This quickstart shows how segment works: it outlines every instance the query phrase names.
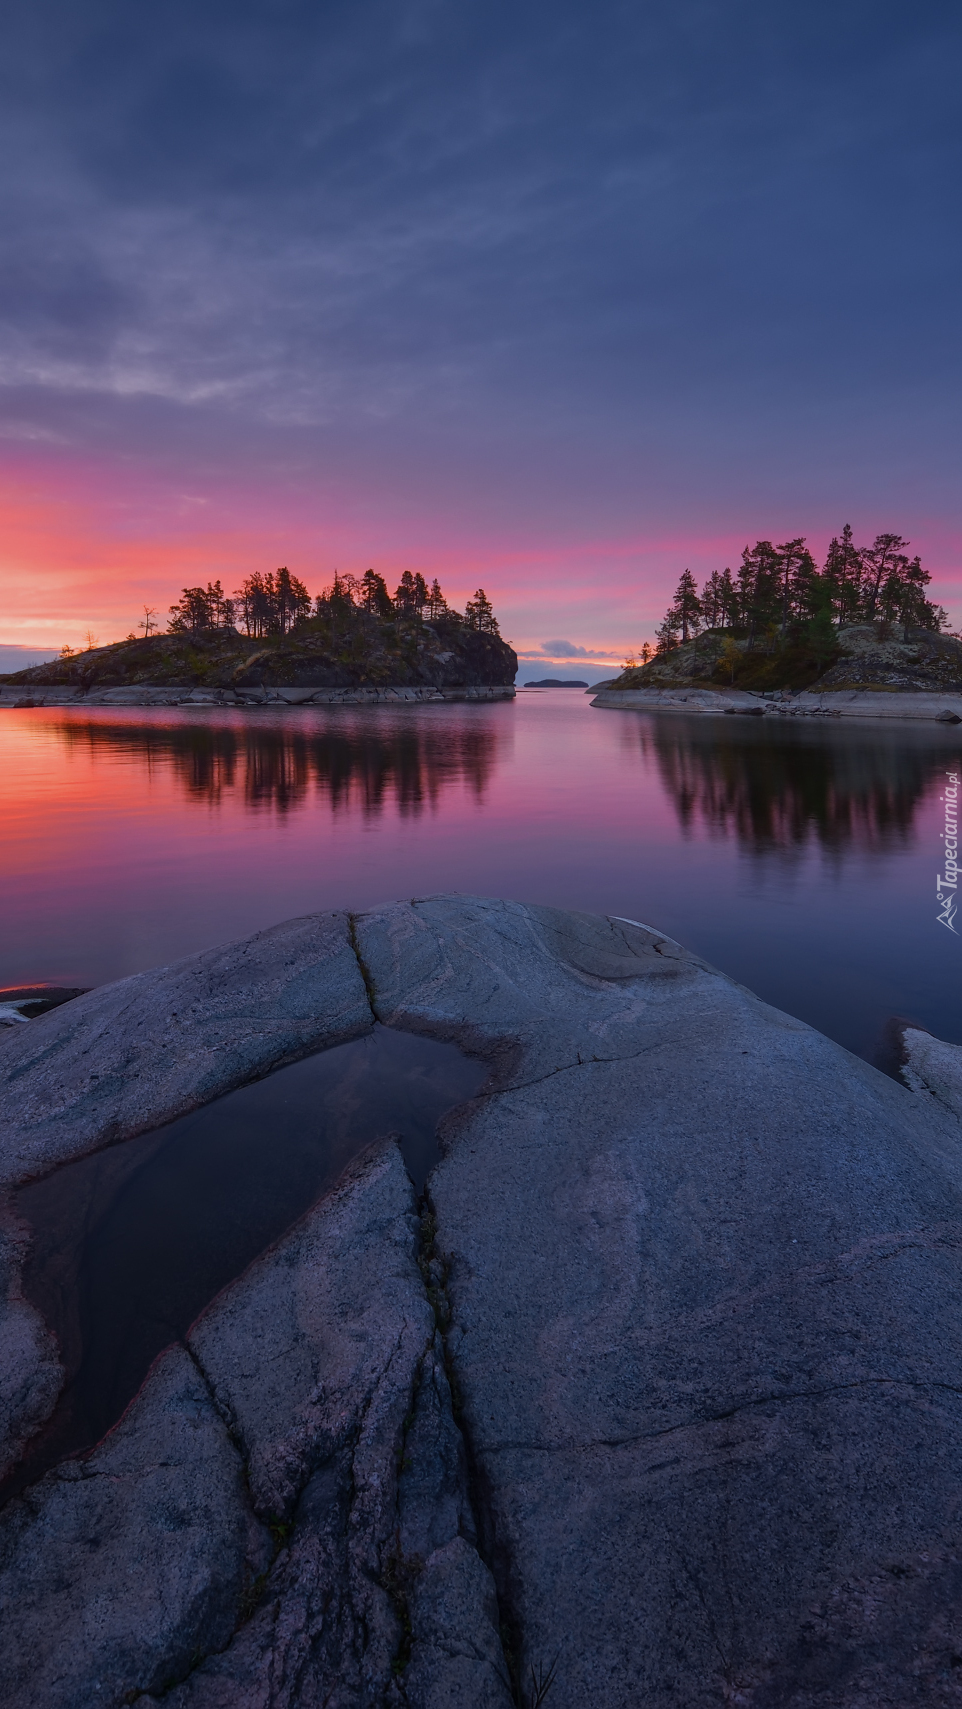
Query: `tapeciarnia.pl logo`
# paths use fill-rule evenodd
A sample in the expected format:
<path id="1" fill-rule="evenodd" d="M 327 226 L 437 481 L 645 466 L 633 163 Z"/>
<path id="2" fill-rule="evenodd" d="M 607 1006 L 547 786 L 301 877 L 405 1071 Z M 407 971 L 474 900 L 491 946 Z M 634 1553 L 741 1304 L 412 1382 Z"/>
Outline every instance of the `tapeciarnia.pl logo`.
<path id="1" fill-rule="evenodd" d="M 937 878 L 937 895 L 940 911 L 937 916 L 937 922 L 955 934 L 954 920 L 956 912 L 955 892 L 958 884 L 958 866 L 957 862 L 958 842 L 957 814 L 958 796 L 958 773 L 946 773 L 947 781 L 944 796 L 940 797 L 945 807 L 945 830 L 940 834 L 945 844 L 944 873 Z"/>

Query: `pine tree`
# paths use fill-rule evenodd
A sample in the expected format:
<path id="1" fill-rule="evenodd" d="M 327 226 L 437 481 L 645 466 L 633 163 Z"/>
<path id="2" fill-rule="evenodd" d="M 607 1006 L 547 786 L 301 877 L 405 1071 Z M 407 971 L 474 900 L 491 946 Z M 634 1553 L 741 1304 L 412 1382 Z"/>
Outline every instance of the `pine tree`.
<path id="1" fill-rule="evenodd" d="M 283 635 L 310 615 L 312 602 L 306 586 L 284 566 L 278 569 L 274 578 L 273 613 L 277 631 Z"/>
<path id="2" fill-rule="evenodd" d="M 673 598 L 671 609 L 676 621 L 676 627 L 680 632 L 682 645 L 699 632 L 701 625 L 702 605 L 698 595 L 695 579 L 687 567 L 681 576 Z"/>
<path id="3" fill-rule="evenodd" d="M 384 578 L 369 568 L 361 579 L 360 586 L 360 601 L 364 610 L 382 620 L 389 619 L 394 616 L 394 607 Z"/>
<path id="4" fill-rule="evenodd" d="M 222 585 L 219 579 L 205 587 L 183 588 L 178 602 L 170 607 L 168 632 L 200 631 L 206 629 L 229 627 L 233 625 L 235 612 L 234 601 L 224 596 Z M 149 635 L 149 625 L 145 630 Z"/>
<path id="5" fill-rule="evenodd" d="M 721 580 L 720 602 L 721 606 L 721 622 L 724 627 L 736 627 L 738 622 L 738 592 L 732 577 L 731 568 L 726 566 L 722 573 Z"/>
<path id="6" fill-rule="evenodd" d="M 807 549 L 804 537 L 796 537 L 775 547 L 778 563 L 778 572 L 781 585 L 781 633 L 783 638 L 787 632 L 790 617 L 798 608 L 797 604 L 798 580 L 803 564 L 814 573 L 814 563 Z"/>
<path id="7" fill-rule="evenodd" d="M 856 621 L 861 611 L 864 566 L 861 553 L 854 543 L 851 526 L 847 522 L 843 528 L 841 538 L 834 537 L 830 543 L 823 571 L 828 587 L 833 615 L 839 624 Z"/>
<path id="8" fill-rule="evenodd" d="M 701 600 L 706 628 L 711 629 L 721 626 L 724 620 L 724 595 L 723 578 L 716 569 L 706 580 L 702 591 Z"/>
<path id="9" fill-rule="evenodd" d="M 748 649 L 752 651 L 757 633 L 768 629 L 778 619 L 780 587 L 780 560 L 775 548 L 769 540 L 759 540 L 754 547 L 744 548 L 738 577 L 738 594 L 739 614 L 742 624 L 749 629 Z"/>
<path id="10" fill-rule="evenodd" d="M 500 636 L 500 630 L 491 605 L 483 589 L 479 587 L 472 600 L 468 601 L 465 611 L 464 621 L 467 627 L 474 628 L 480 632 Z"/>
<path id="11" fill-rule="evenodd" d="M 443 615 L 448 610 L 447 603 L 442 592 L 438 579 L 434 577 L 427 599 L 427 609 L 429 620 L 434 621 Z"/>
<path id="12" fill-rule="evenodd" d="M 926 598 L 924 590 L 931 580 L 931 574 L 924 570 L 917 555 L 911 562 L 901 553 L 890 570 L 879 594 L 879 613 L 884 623 L 898 622 L 902 624 L 907 640 L 909 627 L 918 627 L 939 629 L 940 625 L 936 609 Z"/>
<path id="13" fill-rule="evenodd" d="M 402 575 L 394 596 L 394 608 L 397 616 L 402 618 L 415 615 L 417 592 L 414 576 L 407 569 Z"/>
<path id="14" fill-rule="evenodd" d="M 863 595 L 864 613 L 868 620 L 874 620 L 878 612 L 882 587 L 894 575 L 898 580 L 909 565 L 903 548 L 910 543 L 895 533 L 878 534 L 871 548 L 863 550 L 862 556 L 865 572 Z"/>

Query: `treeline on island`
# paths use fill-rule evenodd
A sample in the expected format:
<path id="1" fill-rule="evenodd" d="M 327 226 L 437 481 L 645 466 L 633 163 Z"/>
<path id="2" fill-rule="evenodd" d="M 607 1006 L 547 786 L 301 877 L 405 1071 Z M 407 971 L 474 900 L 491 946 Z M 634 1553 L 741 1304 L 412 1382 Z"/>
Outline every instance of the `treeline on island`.
<path id="1" fill-rule="evenodd" d="M 423 575 L 405 570 L 393 595 L 389 591 L 384 577 L 369 568 L 361 578 L 336 573 L 332 584 L 312 599 L 305 584 L 285 566 L 266 574 L 255 572 L 247 577 L 234 596 L 225 596 L 219 579 L 202 587 L 183 588 L 180 599 L 169 608 L 168 633 L 181 633 L 237 626 L 251 639 L 286 634 L 311 621 L 336 625 L 356 611 L 383 622 L 423 621 L 461 623 L 484 634 L 501 634 L 491 603 L 481 587 L 467 603 L 464 614 L 449 606 L 436 577 L 429 588 Z M 151 614 L 146 614 L 141 626 L 150 629 Z"/>
<path id="2" fill-rule="evenodd" d="M 297 576 L 284 566 L 272 572 L 250 574 L 234 595 L 225 594 L 220 580 L 184 589 L 170 610 L 165 634 L 160 632 L 155 609 L 145 606 L 140 635 L 131 633 L 122 643 L 76 651 L 64 647 L 59 660 L 8 676 L 6 682 L 106 687 L 136 685 L 242 687 L 275 685 L 327 687 L 434 686 L 440 688 L 512 685 L 517 668 L 517 656 L 502 638 L 490 600 L 480 587 L 463 612 L 449 605 L 436 578 L 429 587 L 423 575 L 405 571 L 392 595 L 383 577 L 371 569 L 360 577 L 336 574 L 332 584 L 314 597 Z"/>
<path id="3" fill-rule="evenodd" d="M 932 579 L 917 555 L 910 560 L 906 548 L 910 543 L 894 532 L 877 535 L 871 547 L 857 547 L 849 524 L 832 541 L 820 570 L 803 536 L 776 545 L 766 539 L 744 549 L 736 574 L 729 567 L 708 577 L 699 596 L 694 576 L 685 569 L 656 636 L 658 654 L 669 652 L 706 628 L 744 630 L 751 648 L 760 638 L 774 639 L 805 628 L 810 638 L 834 644 L 834 631 L 843 625 L 864 623 L 941 630 L 948 623 L 948 612 L 928 600 L 924 591 Z"/>
<path id="4" fill-rule="evenodd" d="M 638 658 L 629 655 L 618 688 L 699 681 L 759 690 L 813 686 L 901 689 L 962 688 L 962 645 L 944 633 L 948 612 L 927 597 L 931 577 L 902 535 L 878 533 L 870 546 L 858 546 L 847 523 L 819 567 L 803 536 L 777 543 L 762 539 L 744 549 L 737 571 L 713 571 L 700 590 L 690 570 L 684 570 L 652 646 L 646 642 Z"/>

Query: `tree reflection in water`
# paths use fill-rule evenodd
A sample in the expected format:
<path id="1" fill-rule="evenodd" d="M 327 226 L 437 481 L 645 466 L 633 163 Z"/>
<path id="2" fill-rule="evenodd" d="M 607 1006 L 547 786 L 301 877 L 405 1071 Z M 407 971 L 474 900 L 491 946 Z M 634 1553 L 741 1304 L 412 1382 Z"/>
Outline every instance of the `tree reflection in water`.
<path id="1" fill-rule="evenodd" d="M 57 732 L 68 748 L 86 747 L 101 754 L 106 750 L 139 760 L 148 773 L 162 768 L 176 777 L 188 798 L 216 804 L 226 797 L 240 796 L 248 810 L 286 814 L 303 806 L 313 794 L 325 797 L 334 811 L 356 808 L 366 817 L 377 816 L 391 800 L 403 816 L 415 816 L 437 805 L 443 790 L 462 781 L 481 802 L 509 733 L 468 709 L 460 720 L 447 713 L 442 723 L 431 721 L 431 712 L 407 709 L 396 718 L 330 714 L 322 725 L 304 711 L 264 719 L 262 714 L 247 717 L 161 720 L 64 719 Z"/>
<path id="2" fill-rule="evenodd" d="M 652 721 L 639 733 L 642 752 L 655 758 L 664 787 L 675 806 L 682 833 L 734 838 L 753 852 L 801 853 L 813 839 L 835 857 L 855 848 L 864 853 L 885 853 L 912 842 L 914 814 L 934 779 L 959 761 L 959 742 L 947 730 L 904 725 L 840 726 L 821 721 L 813 727 L 780 721 L 673 717 Z"/>

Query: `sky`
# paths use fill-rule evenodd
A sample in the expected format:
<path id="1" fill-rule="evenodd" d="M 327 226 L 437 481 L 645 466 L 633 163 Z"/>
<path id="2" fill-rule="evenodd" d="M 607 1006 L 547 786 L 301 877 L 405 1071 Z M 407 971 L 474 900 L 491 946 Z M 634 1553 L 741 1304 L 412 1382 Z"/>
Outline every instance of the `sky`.
<path id="1" fill-rule="evenodd" d="M 422 569 L 459 605 L 482 584 L 522 661 L 595 674 L 653 635 L 682 568 L 707 576 L 759 537 L 807 536 L 818 556 L 846 520 L 865 543 L 883 529 L 903 533 L 934 575 L 930 592 L 962 624 L 962 525 L 958 460 L 962 11 L 934 0 L 724 0 L 585 1 L 295 0 L 7 0 L 0 36 L 0 645 L 44 649 L 123 637 L 151 604 L 164 613 L 184 585 L 288 564 L 316 592 L 340 571 Z"/>

